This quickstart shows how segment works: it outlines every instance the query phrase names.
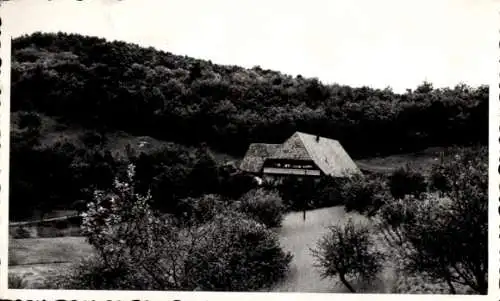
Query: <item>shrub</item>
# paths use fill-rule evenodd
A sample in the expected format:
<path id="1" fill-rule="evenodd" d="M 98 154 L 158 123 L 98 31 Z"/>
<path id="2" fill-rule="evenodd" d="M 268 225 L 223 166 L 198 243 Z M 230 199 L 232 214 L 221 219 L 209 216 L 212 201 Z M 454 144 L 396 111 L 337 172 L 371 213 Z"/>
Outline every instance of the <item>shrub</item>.
<path id="1" fill-rule="evenodd" d="M 384 183 L 382 179 L 375 176 L 371 177 L 356 176 L 345 180 L 340 189 L 340 196 L 345 206 L 346 211 L 354 211 L 371 216 L 380 208 L 384 202 L 385 196 Z"/>
<path id="2" fill-rule="evenodd" d="M 125 182 L 116 181 L 113 190 L 106 192 L 96 192 L 94 201 L 90 202 L 83 219 L 82 230 L 96 250 L 96 259 L 85 262 L 74 273 L 62 278 L 60 286 L 74 286 L 69 288 L 105 289 L 188 290 L 200 289 L 207 290 L 255 290 L 272 285 L 276 281 L 284 276 L 292 256 L 282 251 L 276 235 L 261 224 L 249 219 L 241 213 L 223 209 L 207 219 L 203 216 L 204 223 L 192 223 L 181 228 L 166 215 L 156 214 L 149 206 L 150 196 L 136 194 L 133 185 L 134 169 L 131 165 L 128 174 L 128 178 Z M 200 201 L 200 209 L 202 204 L 217 204 L 217 198 L 209 196 Z"/>
<path id="3" fill-rule="evenodd" d="M 190 197 L 180 200 L 178 204 L 176 212 L 176 216 L 183 222 L 190 224 L 194 223 L 201 224 L 209 221 L 218 213 L 224 210 L 229 206 L 227 202 L 223 200 L 220 196 L 212 194 L 204 195 L 196 198 L 194 197 Z"/>
<path id="4" fill-rule="evenodd" d="M 321 271 L 322 278 L 336 277 L 352 292 L 356 291 L 351 282 L 354 279 L 369 280 L 373 280 L 382 267 L 383 254 L 375 249 L 371 239 L 369 229 L 366 225 L 356 224 L 351 219 L 344 225 L 334 225 L 329 227 L 329 231 L 319 240 L 315 249 L 310 249 L 316 261 L 316 265 Z"/>
<path id="5" fill-rule="evenodd" d="M 136 270 L 136 273 L 132 273 L 129 266 L 124 264 L 117 266 L 111 267 L 99 257 L 94 257 L 83 260 L 76 264 L 69 270 L 59 275 L 49 277 L 45 282 L 45 289 L 82 289 L 91 290 L 133 289 L 147 289 L 149 285 L 141 285 L 143 281 L 147 282 L 146 278 L 141 278 L 141 270 Z"/>
<path id="6" fill-rule="evenodd" d="M 408 168 L 399 168 L 390 176 L 389 181 L 389 186 L 392 196 L 396 198 L 401 198 L 407 195 L 411 194 L 418 195 L 426 191 L 426 185 L 425 177 L 421 174 Z"/>
<path id="7" fill-rule="evenodd" d="M 316 188 L 315 199 L 315 204 L 319 207 L 328 207 L 335 206 L 343 204 L 341 192 L 342 188 L 345 184 L 347 180 L 343 178 L 322 177 L 320 180 Z"/>
<path id="8" fill-rule="evenodd" d="M 449 192 L 451 189 L 452 184 L 449 179 L 449 175 L 445 174 L 447 173 L 443 165 L 437 165 L 432 168 L 430 177 L 429 182 L 430 189 L 435 191 L 442 192 Z"/>
<path id="9" fill-rule="evenodd" d="M 32 236 L 30 232 L 25 227 L 21 226 L 18 226 L 14 232 L 13 238 L 18 239 L 30 238 Z"/>
<path id="10" fill-rule="evenodd" d="M 202 238 L 194 246 L 185 260 L 185 268 L 189 270 L 184 287 L 193 289 L 227 291 L 251 291 L 269 287 L 284 277 L 288 271 L 289 264 L 292 258 L 291 254 L 283 252 L 280 247 L 278 238 L 275 233 L 269 230 L 263 225 L 251 219 L 240 213 L 230 212 L 224 212 L 219 214 L 210 222 L 196 229 L 194 237 Z"/>
<path id="11" fill-rule="evenodd" d="M 299 179 L 293 176 L 289 176 L 284 179 L 279 186 L 279 191 L 282 198 L 285 202 L 285 206 L 290 210 L 298 210 L 311 209 L 315 207 L 313 201 L 315 197 L 316 187 L 314 179 L 308 178 Z"/>
<path id="12" fill-rule="evenodd" d="M 277 191 L 268 191 L 261 188 L 252 190 L 247 193 L 239 199 L 235 206 L 237 210 L 247 215 L 251 218 L 269 227 L 277 227 L 281 226 L 285 209 L 281 198 Z"/>
<path id="13" fill-rule="evenodd" d="M 26 128 L 34 130 L 40 128 L 42 124 L 42 121 L 38 113 L 32 112 L 24 112 L 19 115 L 19 128 L 24 129 Z"/>
<path id="14" fill-rule="evenodd" d="M 460 154 L 449 162 L 441 166 L 443 173 L 447 175 L 448 187 L 440 196 L 433 194 L 424 194 L 419 197 L 414 196 L 388 202 L 380 212 L 380 216 L 386 240 L 394 246 L 400 246 L 403 268 L 410 274 L 420 273 L 433 281 L 442 281 L 448 285 L 450 293 L 456 293 L 456 286 L 466 286 L 478 293 L 487 294 L 488 236 L 487 212 L 488 200 L 488 175 L 487 152 L 480 150 L 475 156 Z"/>
<path id="15" fill-rule="evenodd" d="M 223 168 L 221 172 L 220 194 L 225 196 L 236 199 L 241 197 L 244 194 L 253 189 L 257 188 L 257 183 L 253 176 L 248 174 L 237 172 L 238 173 L 227 174 Z"/>
<path id="16" fill-rule="evenodd" d="M 8 277 L 8 288 L 11 289 L 22 289 L 26 288 L 26 285 L 23 278 L 21 276 L 13 274 L 9 274 Z"/>
<path id="17" fill-rule="evenodd" d="M 87 148 L 92 149 L 97 148 L 95 147 L 101 146 L 105 144 L 107 140 L 106 136 L 96 132 L 92 131 L 88 131 L 81 135 L 80 139 L 84 144 Z"/>

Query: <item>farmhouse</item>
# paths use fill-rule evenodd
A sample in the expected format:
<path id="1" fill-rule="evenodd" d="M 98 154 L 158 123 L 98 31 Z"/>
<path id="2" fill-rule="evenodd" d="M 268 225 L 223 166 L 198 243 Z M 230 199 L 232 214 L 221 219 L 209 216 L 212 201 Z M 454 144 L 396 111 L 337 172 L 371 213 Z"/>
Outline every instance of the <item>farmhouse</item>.
<path id="1" fill-rule="evenodd" d="M 254 143 L 250 145 L 240 167 L 242 171 L 248 172 L 260 177 L 267 181 L 273 181 L 285 176 L 310 177 L 314 177 L 318 178 L 323 175 L 338 177 L 347 177 L 352 175 L 361 173 L 359 169 L 338 141 L 336 140 L 300 132 L 296 132 L 282 144 L 272 144 Z"/>

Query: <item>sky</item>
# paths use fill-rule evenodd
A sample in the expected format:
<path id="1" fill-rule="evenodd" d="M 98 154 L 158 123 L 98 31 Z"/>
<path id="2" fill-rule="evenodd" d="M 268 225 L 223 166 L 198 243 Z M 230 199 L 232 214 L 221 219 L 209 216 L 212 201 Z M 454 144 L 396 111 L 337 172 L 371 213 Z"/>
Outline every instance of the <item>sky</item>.
<path id="1" fill-rule="evenodd" d="M 355 87 L 368 86 L 379 88 L 391 87 L 397 92 L 413 89 L 425 80 L 433 83 L 435 87 L 452 87 L 461 82 L 474 86 L 492 83 L 491 79 L 494 75 L 500 23 L 498 0 L 365 0 L 236 0 L 87 0 L 81 1 L 59 0 L 13 0 L 1 4 L 0 13 L 2 20 L 2 34 L 9 33 L 14 37 L 38 31 L 47 32 L 62 31 L 102 37 L 111 40 L 120 40 L 153 47 L 177 54 L 212 60 L 217 63 L 252 67 L 258 65 L 265 69 L 277 70 L 287 74 L 318 78 L 325 83 L 338 83 Z"/>

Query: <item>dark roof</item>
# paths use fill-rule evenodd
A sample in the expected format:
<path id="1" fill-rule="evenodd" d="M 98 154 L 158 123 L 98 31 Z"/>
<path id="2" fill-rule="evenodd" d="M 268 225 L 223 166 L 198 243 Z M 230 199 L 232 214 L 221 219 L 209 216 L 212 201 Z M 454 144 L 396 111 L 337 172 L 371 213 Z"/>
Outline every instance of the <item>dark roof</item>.
<path id="1" fill-rule="evenodd" d="M 247 151 L 243 160 L 240 165 L 240 169 L 248 172 L 257 173 L 261 171 L 264 161 L 271 156 L 278 150 L 281 145 L 279 144 L 252 143 L 249 147 Z"/>

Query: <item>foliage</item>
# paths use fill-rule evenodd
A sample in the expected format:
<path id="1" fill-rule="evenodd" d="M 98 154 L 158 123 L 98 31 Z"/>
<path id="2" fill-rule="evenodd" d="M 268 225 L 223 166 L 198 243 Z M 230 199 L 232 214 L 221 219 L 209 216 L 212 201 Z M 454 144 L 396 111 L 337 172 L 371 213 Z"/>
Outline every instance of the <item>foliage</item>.
<path id="1" fill-rule="evenodd" d="M 322 177 L 316 187 L 315 199 L 315 203 L 318 208 L 335 206 L 344 204 L 341 193 L 342 193 L 342 189 L 348 180 L 349 179 L 326 177 Z"/>
<path id="2" fill-rule="evenodd" d="M 248 192 L 239 199 L 235 206 L 237 210 L 245 214 L 256 221 L 265 225 L 268 227 L 280 227 L 284 216 L 285 208 L 282 200 L 277 191 L 269 191 L 261 188 L 259 189 L 255 189 Z"/>
<path id="3" fill-rule="evenodd" d="M 42 123 L 39 114 L 37 114 L 33 112 L 22 112 L 19 117 L 19 121 L 18 124 L 20 129 L 26 129 L 24 128 L 33 129 L 38 129 L 41 127 Z"/>
<path id="4" fill-rule="evenodd" d="M 347 211 L 354 211 L 371 216 L 376 213 L 387 197 L 386 179 L 382 176 L 376 175 L 357 175 L 352 177 L 340 178 L 328 177 L 326 176 L 319 179 L 308 178 L 300 179 L 293 177 L 286 178 L 278 188 L 288 210 L 307 210 L 340 205 L 344 205 Z"/>
<path id="5" fill-rule="evenodd" d="M 329 231 L 318 241 L 316 248 L 311 250 L 317 262 L 317 266 L 321 271 L 322 278 L 337 277 L 351 292 L 355 292 L 355 289 L 351 283 L 353 279 L 360 279 L 366 281 L 370 281 L 374 279 L 382 268 L 383 254 L 377 250 L 374 246 L 368 226 L 361 224 L 355 224 L 350 218 L 345 225 L 334 225 L 329 227 Z"/>
<path id="6" fill-rule="evenodd" d="M 120 163 L 113 158 L 110 153 L 97 150 L 82 148 L 68 142 L 59 142 L 50 146 L 43 146 L 37 143 L 33 143 L 28 140 L 21 140 L 26 135 L 22 133 L 12 143 L 10 159 L 11 170 L 10 179 L 10 207 L 9 214 L 11 219 L 18 219 L 31 218 L 36 211 L 42 215 L 54 209 L 73 209 L 73 205 L 80 200 L 85 199 L 89 192 L 95 189 L 105 189 L 112 185 L 114 175 L 118 171 Z"/>
<path id="7" fill-rule="evenodd" d="M 281 250 L 277 236 L 263 225 L 247 218 L 243 214 L 228 210 L 221 211 L 201 222 L 180 227 L 167 216 L 157 214 L 149 205 L 151 196 L 137 194 L 133 184 L 135 173 L 134 168 L 130 165 L 127 178 L 122 181 L 116 180 L 113 189 L 107 192 L 96 192 L 94 201 L 90 202 L 82 224 L 82 230 L 96 250 L 97 258 L 81 267 L 62 281 L 63 285 L 70 285 L 78 288 L 111 289 L 186 290 L 256 290 L 271 284 L 284 276 L 287 271 L 291 256 Z"/>
<path id="8" fill-rule="evenodd" d="M 464 285 L 481 294 L 487 293 L 488 238 L 487 224 L 488 178 L 487 150 L 483 148 L 472 152 L 461 152 L 450 161 L 443 164 L 440 168 L 449 178 L 449 188 L 439 196 L 435 194 L 425 194 L 418 198 L 414 196 L 388 202 L 381 210 L 380 217 L 382 221 L 381 227 L 386 239 L 393 247 L 398 248 L 405 270 L 409 273 L 422 273 L 432 281 L 442 281 L 448 284 L 450 293 L 456 293 L 456 285 Z"/>
<path id="9" fill-rule="evenodd" d="M 26 288 L 26 285 L 24 280 L 23 277 L 18 275 L 8 273 L 8 288 L 11 289 L 22 289 Z"/>
<path id="10" fill-rule="evenodd" d="M 340 197 L 344 204 L 346 211 L 355 211 L 370 216 L 376 213 L 376 211 L 384 204 L 386 197 L 385 181 L 380 177 L 376 176 L 355 176 L 344 181 L 340 189 Z"/>
<path id="11" fill-rule="evenodd" d="M 408 167 L 404 168 L 400 168 L 393 172 L 393 174 L 389 178 L 389 185 L 390 191 L 393 197 L 397 198 L 401 198 L 406 195 L 411 194 L 418 195 L 426 191 L 427 187 L 427 184 L 424 176 L 416 171 L 413 170 Z"/>
<path id="12" fill-rule="evenodd" d="M 109 188 L 113 179 L 110 175 L 116 174 L 123 164 L 105 155 L 102 146 L 106 144 L 106 132 L 120 130 L 136 136 L 144 135 L 174 142 L 156 154 L 138 155 L 132 161 L 137 167 L 138 190 L 143 193 L 150 189 L 157 208 L 167 212 L 174 210 L 178 199 L 212 193 L 237 198 L 255 186 L 249 177 L 227 172 L 216 164 L 206 147 L 241 156 L 251 142 L 280 143 L 298 130 L 338 139 L 352 157 L 359 157 L 412 151 L 432 145 L 487 143 L 488 86 L 481 86 L 476 88 L 460 85 L 452 88 L 434 89 L 430 83 L 424 83 L 413 91 L 397 94 L 389 89 L 353 88 L 336 84 L 327 85 L 314 78 L 295 77 L 257 67 L 249 69 L 233 66 L 224 66 L 126 43 L 72 34 L 35 33 L 14 39 L 12 44 L 11 107 L 13 112 L 20 112 L 19 131 L 11 132 L 11 198 L 18 208 L 13 208 L 12 218 L 29 218 L 36 211 L 44 211 L 71 204 L 85 198 L 96 188 Z M 48 115 L 67 125 L 89 130 L 82 139 L 86 149 L 64 140 L 54 149 L 40 144 L 40 132 L 43 127 L 41 115 Z M 336 204 L 337 198 L 327 197 L 333 190 L 321 194 L 320 188 L 305 182 L 295 195 L 282 196 L 291 209 L 315 208 Z M 99 184 L 91 183 L 91 174 Z"/>
<path id="13" fill-rule="evenodd" d="M 487 143 L 488 89 L 486 85 L 475 88 L 460 84 L 452 88 L 436 89 L 429 83 L 424 83 L 413 90 L 398 94 L 389 89 L 357 88 L 335 84 L 327 85 L 314 78 L 295 77 L 275 71 L 259 68 L 245 69 L 240 67 L 216 65 L 211 62 L 173 54 L 118 41 L 108 42 L 103 39 L 72 34 L 35 33 L 14 39 L 12 45 L 12 111 L 27 110 L 41 112 L 87 126 L 105 126 L 139 135 L 149 135 L 165 140 L 194 145 L 203 142 L 227 152 L 241 155 L 252 141 L 279 143 L 297 130 L 314 133 L 338 139 L 351 155 L 362 156 L 412 151 L 434 145 Z"/>
<path id="14" fill-rule="evenodd" d="M 93 149 L 98 147 L 102 147 L 106 142 L 106 136 L 102 134 L 98 133 L 94 131 L 87 131 L 82 135 L 81 139 L 84 144 L 87 148 Z"/>
<path id="15" fill-rule="evenodd" d="M 237 170 L 236 167 L 224 166 L 219 167 L 219 194 L 223 195 L 230 198 L 237 199 L 249 191 L 258 187 L 257 183 L 253 176 L 243 172 Z"/>
<path id="16" fill-rule="evenodd" d="M 29 238 L 31 237 L 31 233 L 24 227 L 22 226 L 20 226 L 16 228 L 14 234 L 13 232 L 12 238 L 16 239 L 20 239 Z"/>
<path id="17" fill-rule="evenodd" d="M 213 219 L 217 214 L 226 210 L 230 206 L 228 202 L 222 199 L 220 196 L 212 194 L 208 194 L 198 197 L 190 197 L 180 200 L 176 211 L 175 212 L 181 223 L 187 223 L 202 224 L 207 222 Z"/>
<path id="18" fill-rule="evenodd" d="M 288 210 L 301 210 L 314 208 L 314 202 L 316 195 L 317 189 L 317 183 L 311 178 L 305 178 L 299 179 L 293 176 L 290 176 L 283 179 L 282 183 L 278 185 L 279 192 Z"/>
<path id="19" fill-rule="evenodd" d="M 152 205 L 155 209 L 159 209 L 165 212 L 176 212 L 179 200 L 188 197 L 197 197 L 203 194 L 217 193 L 219 189 L 219 168 L 213 158 L 205 148 L 192 148 L 172 143 L 168 143 L 154 151 L 147 153 L 142 153 L 138 156 L 131 159 L 131 162 L 137 166 L 136 187 L 141 194 L 151 190 L 152 200 L 156 200 Z"/>
<path id="20" fill-rule="evenodd" d="M 196 230 L 197 237 L 205 237 L 198 242 L 190 252 L 185 263 L 190 272 L 190 276 L 185 278 L 188 282 L 187 287 L 202 290 L 235 291 L 252 291 L 264 288 L 268 288 L 281 279 L 287 274 L 292 257 L 290 253 L 285 253 L 280 247 L 277 235 L 263 225 L 253 220 L 249 219 L 244 215 L 230 212 L 223 212 L 218 214 L 209 222 Z"/>

